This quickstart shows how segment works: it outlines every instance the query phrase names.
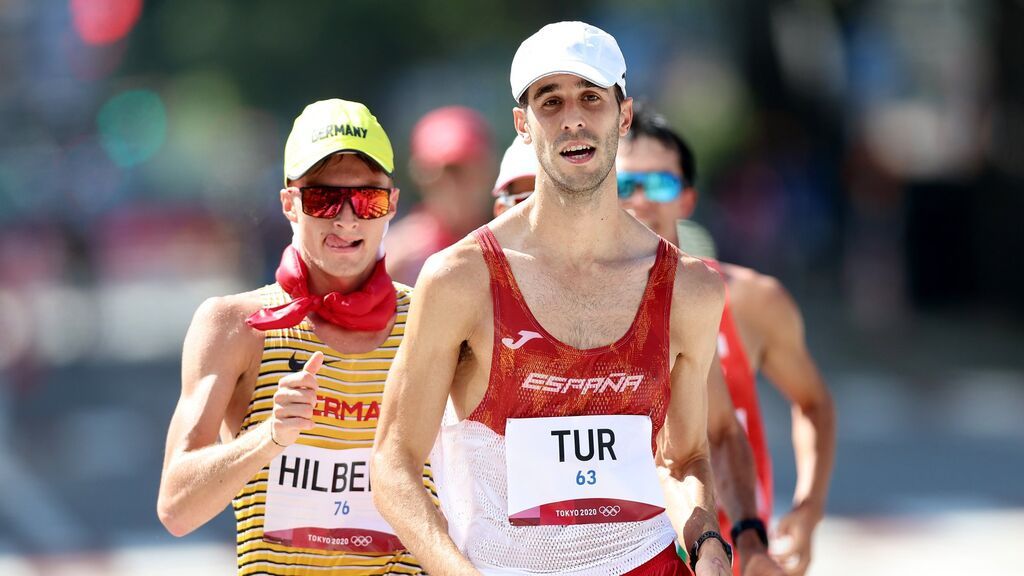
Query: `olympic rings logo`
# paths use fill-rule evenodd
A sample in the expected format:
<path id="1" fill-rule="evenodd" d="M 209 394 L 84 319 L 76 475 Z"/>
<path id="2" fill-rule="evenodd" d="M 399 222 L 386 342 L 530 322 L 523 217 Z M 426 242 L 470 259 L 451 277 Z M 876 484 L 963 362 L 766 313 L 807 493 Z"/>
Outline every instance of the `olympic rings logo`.
<path id="1" fill-rule="evenodd" d="M 359 547 L 363 547 L 367 546 L 371 544 L 373 540 L 372 536 L 361 536 L 353 536 L 350 540 L 353 545 Z"/>
<path id="2" fill-rule="evenodd" d="M 602 515 L 607 517 L 616 516 L 620 513 L 620 506 L 600 506 L 599 511 Z"/>

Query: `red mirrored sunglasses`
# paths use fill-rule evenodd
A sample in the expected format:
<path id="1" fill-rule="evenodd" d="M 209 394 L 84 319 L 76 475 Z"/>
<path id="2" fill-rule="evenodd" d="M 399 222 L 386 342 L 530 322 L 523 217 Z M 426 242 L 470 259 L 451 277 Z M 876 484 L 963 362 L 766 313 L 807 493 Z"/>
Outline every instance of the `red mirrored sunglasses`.
<path id="1" fill-rule="evenodd" d="M 391 209 L 390 195 L 394 188 L 368 187 L 309 186 L 300 188 L 302 209 L 305 214 L 319 218 L 333 219 L 340 214 L 346 201 L 350 204 L 356 217 L 360 219 L 374 219 L 379 218 L 387 214 Z"/>

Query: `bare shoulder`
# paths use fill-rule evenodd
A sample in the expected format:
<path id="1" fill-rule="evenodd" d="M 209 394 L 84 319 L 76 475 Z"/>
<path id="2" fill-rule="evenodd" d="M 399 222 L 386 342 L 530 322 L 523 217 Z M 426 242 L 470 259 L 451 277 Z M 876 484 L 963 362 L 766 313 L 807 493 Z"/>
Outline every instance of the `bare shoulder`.
<path id="1" fill-rule="evenodd" d="M 721 263 L 722 270 L 729 287 L 730 293 L 742 298 L 751 300 L 756 303 L 765 303 L 782 298 L 788 298 L 789 295 L 784 286 L 775 277 L 762 273 L 750 268 L 728 263 Z"/>
<path id="2" fill-rule="evenodd" d="M 471 292 L 487 285 L 488 271 L 480 247 L 471 237 L 465 237 L 451 246 L 432 255 L 426 260 L 416 285 L 417 296 L 425 291 L 452 290 Z"/>
<path id="3" fill-rule="evenodd" d="M 264 333 L 248 326 L 245 322 L 247 317 L 261 308 L 261 301 L 257 291 L 208 298 L 199 306 L 194 314 L 186 339 L 184 352 L 186 364 L 192 360 L 201 360 L 213 356 L 237 358 L 239 364 L 246 364 L 249 356 L 261 347 L 263 341 Z"/>
<path id="4" fill-rule="evenodd" d="M 738 314 L 751 319 L 771 324 L 787 320 L 791 321 L 799 318 L 800 312 L 790 293 L 777 278 L 746 267 L 723 263 L 722 267 L 729 289 L 730 307 Z"/>
<path id="5" fill-rule="evenodd" d="M 724 285 L 721 275 L 701 260 L 685 254 L 680 254 L 675 278 L 674 301 L 685 306 L 721 306 L 724 299 Z"/>
<path id="6" fill-rule="evenodd" d="M 417 281 L 411 311 L 415 316 L 425 318 L 436 327 L 447 327 L 460 332 L 471 330 L 480 314 L 489 310 L 489 274 L 479 246 L 470 236 L 427 258 Z"/>
<path id="7" fill-rule="evenodd" d="M 673 292 L 671 319 L 673 335 L 688 340 L 692 337 L 699 337 L 706 331 L 713 333 L 718 328 L 724 303 L 724 285 L 720 275 L 701 260 L 682 254 L 677 267 Z"/>
<path id="8" fill-rule="evenodd" d="M 247 317 L 261 308 L 261 300 L 258 291 L 252 291 L 236 294 L 210 297 L 200 304 L 193 317 L 193 324 L 200 323 L 214 327 L 220 327 L 227 329 L 242 327 L 251 331 L 245 323 Z"/>

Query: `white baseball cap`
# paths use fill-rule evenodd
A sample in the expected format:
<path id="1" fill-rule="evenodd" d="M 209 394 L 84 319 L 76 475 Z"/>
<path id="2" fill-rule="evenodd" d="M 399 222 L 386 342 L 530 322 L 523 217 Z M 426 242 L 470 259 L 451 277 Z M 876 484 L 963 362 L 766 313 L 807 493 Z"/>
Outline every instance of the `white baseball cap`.
<path id="1" fill-rule="evenodd" d="M 497 197 L 511 183 L 519 178 L 536 176 L 538 162 L 534 149 L 521 138 L 517 136 L 505 152 L 501 162 L 498 176 L 492 194 Z"/>
<path id="2" fill-rule="evenodd" d="M 548 24 L 522 42 L 513 59 L 511 67 L 510 80 L 513 97 L 518 101 L 527 88 L 542 77 L 561 73 L 574 74 L 604 88 L 618 85 L 626 96 L 625 81 L 626 63 L 615 39 L 603 30 L 583 22 L 573 21 Z"/>

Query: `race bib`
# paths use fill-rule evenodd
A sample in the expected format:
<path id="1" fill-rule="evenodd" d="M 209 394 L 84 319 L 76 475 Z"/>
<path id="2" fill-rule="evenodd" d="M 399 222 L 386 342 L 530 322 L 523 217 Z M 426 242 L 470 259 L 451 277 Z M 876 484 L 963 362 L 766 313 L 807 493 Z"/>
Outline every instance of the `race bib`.
<path id="1" fill-rule="evenodd" d="M 390 553 L 404 548 L 393 530 L 379 514 L 373 504 L 369 471 L 370 448 L 333 450 L 295 444 L 290 446 L 271 463 L 268 479 L 264 524 L 264 541 L 300 548 L 348 552 L 375 553 Z"/>
<path id="2" fill-rule="evenodd" d="M 665 510 L 664 498 L 655 468 L 651 445 L 652 426 L 649 416 L 601 415 L 546 418 L 507 419 L 505 433 L 509 522 L 514 525 L 565 525 L 640 521 L 650 519 Z"/>

